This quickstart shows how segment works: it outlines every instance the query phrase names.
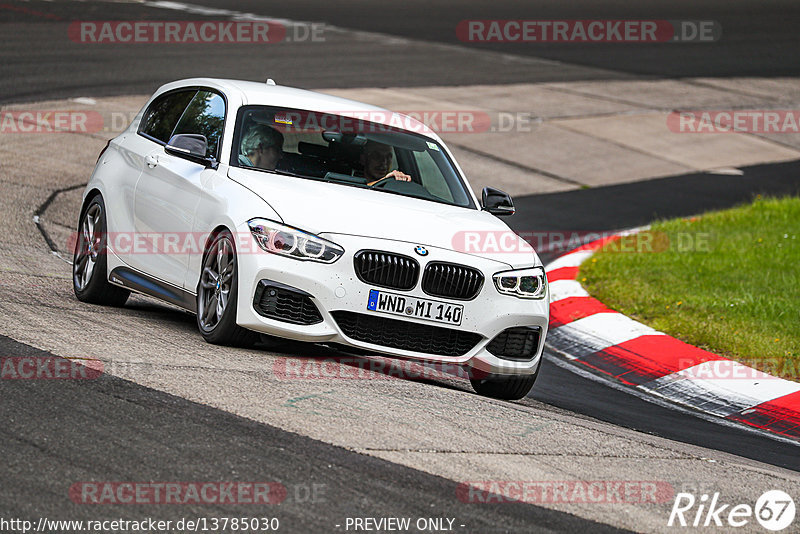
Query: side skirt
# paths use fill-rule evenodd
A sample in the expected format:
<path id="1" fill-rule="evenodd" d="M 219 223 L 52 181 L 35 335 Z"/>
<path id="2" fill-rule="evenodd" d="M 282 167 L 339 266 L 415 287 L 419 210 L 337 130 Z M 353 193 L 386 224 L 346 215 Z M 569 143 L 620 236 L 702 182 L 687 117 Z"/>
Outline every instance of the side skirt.
<path id="1" fill-rule="evenodd" d="M 193 313 L 197 312 L 195 294 L 134 270 L 127 267 L 117 267 L 109 274 L 109 282 L 118 286 L 163 300 Z"/>

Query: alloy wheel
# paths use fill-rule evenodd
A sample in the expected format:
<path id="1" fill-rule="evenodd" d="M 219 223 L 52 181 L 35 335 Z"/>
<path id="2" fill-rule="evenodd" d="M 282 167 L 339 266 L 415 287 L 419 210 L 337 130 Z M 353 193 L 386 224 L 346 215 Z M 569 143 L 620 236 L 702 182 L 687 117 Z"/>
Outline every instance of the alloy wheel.
<path id="1" fill-rule="evenodd" d="M 92 275 L 95 269 L 102 244 L 103 210 L 99 204 L 92 204 L 86 213 L 80 229 L 73 266 L 73 274 L 75 286 L 78 290 L 85 290 L 91 279 Z"/>
<path id="2" fill-rule="evenodd" d="M 198 315 L 200 326 L 207 331 L 214 329 L 222 318 L 230 299 L 236 259 L 233 245 L 228 236 L 223 236 L 215 241 L 205 257 L 200 283 L 200 293 L 198 301 Z"/>

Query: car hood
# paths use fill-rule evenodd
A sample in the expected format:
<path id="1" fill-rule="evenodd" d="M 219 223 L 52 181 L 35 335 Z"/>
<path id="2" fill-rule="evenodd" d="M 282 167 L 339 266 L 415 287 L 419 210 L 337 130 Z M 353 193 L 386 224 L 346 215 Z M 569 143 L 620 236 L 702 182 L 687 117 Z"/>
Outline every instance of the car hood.
<path id="1" fill-rule="evenodd" d="M 487 212 L 443 204 L 374 190 L 231 167 L 228 174 L 230 178 L 256 193 L 276 211 L 285 224 L 316 234 L 344 234 L 386 239 L 458 251 L 490 259 L 515 267 L 539 265 L 540 261 L 529 244 L 513 233 L 505 223 Z"/>

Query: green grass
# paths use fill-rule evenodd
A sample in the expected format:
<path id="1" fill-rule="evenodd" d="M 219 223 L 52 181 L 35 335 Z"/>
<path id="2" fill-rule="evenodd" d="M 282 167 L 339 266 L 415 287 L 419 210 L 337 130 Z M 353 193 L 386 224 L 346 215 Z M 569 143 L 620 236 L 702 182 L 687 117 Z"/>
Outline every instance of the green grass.
<path id="1" fill-rule="evenodd" d="M 607 246 L 581 265 L 579 279 L 590 293 L 610 307 L 688 343 L 725 356 L 778 376 L 800 381 L 800 198 L 763 199 L 758 197 L 752 204 L 691 218 L 662 221 L 653 224 L 649 233 Z"/>

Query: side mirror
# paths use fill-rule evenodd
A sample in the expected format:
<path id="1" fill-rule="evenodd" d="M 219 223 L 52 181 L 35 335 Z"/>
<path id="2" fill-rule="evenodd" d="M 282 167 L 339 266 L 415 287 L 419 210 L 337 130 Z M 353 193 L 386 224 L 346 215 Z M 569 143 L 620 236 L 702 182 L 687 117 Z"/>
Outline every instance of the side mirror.
<path id="1" fill-rule="evenodd" d="M 218 168 L 218 163 L 214 157 L 206 156 L 207 146 L 207 139 L 204 135 L 196 134 L 177 134 L 171 138 L 165 147 L 165 151 L 170 154 L 204 165 L 205 167 L 214 169 Z"/>
<path id="2" fill-rule="evenodd" d="M 488 187 L 484 187 L 482 193 L 482 198 L 483 210 L 488 212 L 496 216 L 509 216 L 514 214 L 515 210 L 511 197 L 506 193 L 500 190 Z"/>

